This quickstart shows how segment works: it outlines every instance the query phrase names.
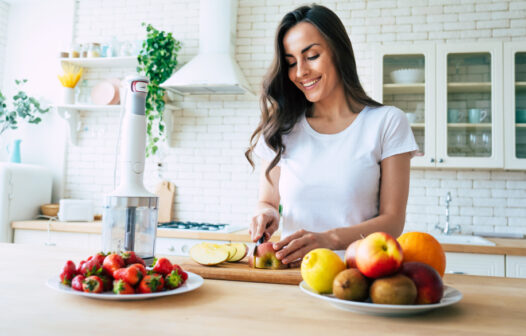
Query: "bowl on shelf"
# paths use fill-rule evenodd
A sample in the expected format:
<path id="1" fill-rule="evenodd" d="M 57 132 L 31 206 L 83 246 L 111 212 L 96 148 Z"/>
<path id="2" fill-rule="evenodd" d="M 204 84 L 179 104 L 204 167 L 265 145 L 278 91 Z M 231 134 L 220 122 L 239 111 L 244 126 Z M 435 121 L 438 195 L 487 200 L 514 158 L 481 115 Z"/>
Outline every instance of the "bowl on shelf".
<path id="1" fill-rule="evenodd" d="M 42 215 L 48 216 L 51 217 L 56 217 L 58 214 L 59 208 L 59 204 L 45 204 L 40 206 L 41 211 Z"/>
<path id="2" fill-rule="evenodd" d="M 516 123 L 526 123 L 526 109 L 517 109 L 516 112 Z"/>
<path id="3" fill-rule="evenodd" d="M 404 69 L 393 70 L 390 74 L 393 83 L 402 83 L 406 84 L 411 83 L 420 83 L 424 82 L 424 69 L 418 68 L 402 68 Z"/>

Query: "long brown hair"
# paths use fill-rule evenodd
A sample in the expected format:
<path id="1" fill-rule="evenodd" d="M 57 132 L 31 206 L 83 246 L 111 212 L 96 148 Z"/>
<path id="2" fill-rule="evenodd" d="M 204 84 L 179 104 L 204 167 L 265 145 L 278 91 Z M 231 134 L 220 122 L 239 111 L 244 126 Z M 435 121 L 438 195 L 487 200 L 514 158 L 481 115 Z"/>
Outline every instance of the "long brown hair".
<path id="1" fill-rule="evenodd" d="M 269 172 L 280 160 L 285 147 L 282 141 L 282 135 L 290 132 L 296 123 L 306 110 L 312 106 L 312 102 L 308 101 L 302 91 L 297 88 L 290 80 L 288 76 L 288 65 L 285 59 L 285 51 L 283 43 L 284 36 L 292 27 L 301 22 L 308 22 L 315 26 L 327 42 L 332 52 L 333 60 L 343 86 L 348 106 L 353 113 L 360 113 L 352 108 L 351 101 L 372 106 L 378 106 L 382 105 L 369 97 L 365 92 L 358 78 L 356 63 L 350 39 L 342 22 L 334 12 L 323 6 L 314 4 L 309 6 L 302 6 L 286 14 L 283 18 L 278 27 L 275 39 L 275 57 L 263 82 L 263 89 L 260 99 L 260 105 L 262 112 L 260 122 L 251 137 L 249 148 L 244 154 L 253 168 L 252 152 L 259 138 L 263 134 L 266 143 L 277 154 L 266 169 L 266 177 L 270 181 Z"/>

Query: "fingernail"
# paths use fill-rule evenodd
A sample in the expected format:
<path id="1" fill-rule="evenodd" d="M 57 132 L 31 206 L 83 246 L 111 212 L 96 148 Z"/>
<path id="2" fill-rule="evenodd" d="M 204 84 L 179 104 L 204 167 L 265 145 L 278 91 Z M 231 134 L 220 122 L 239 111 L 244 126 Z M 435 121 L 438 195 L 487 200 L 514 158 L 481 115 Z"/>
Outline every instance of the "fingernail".
<path id="1" fill-rule="evenodd" d="M 278 248 L 278 245 L 277 244 L 273 244 L 274 251 L 275 250 L 279 249 Z"/>

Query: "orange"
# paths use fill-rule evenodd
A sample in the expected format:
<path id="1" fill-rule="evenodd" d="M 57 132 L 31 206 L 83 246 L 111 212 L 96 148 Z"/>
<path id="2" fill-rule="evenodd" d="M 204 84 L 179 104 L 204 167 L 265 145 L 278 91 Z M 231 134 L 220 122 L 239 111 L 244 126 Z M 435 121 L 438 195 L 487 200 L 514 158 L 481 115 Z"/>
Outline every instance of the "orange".
<path id="1" fill-rule="evenodd" d="M 443 277 L 446 265 L 446 259 L 444 251 L 440 243 L 430 234 L 422 232 L 408 232 L 403 234 L 397 239 L 402 248 L 403 252 L 404 262 L 417 261 L 427 264 L 432 267 Z"/>

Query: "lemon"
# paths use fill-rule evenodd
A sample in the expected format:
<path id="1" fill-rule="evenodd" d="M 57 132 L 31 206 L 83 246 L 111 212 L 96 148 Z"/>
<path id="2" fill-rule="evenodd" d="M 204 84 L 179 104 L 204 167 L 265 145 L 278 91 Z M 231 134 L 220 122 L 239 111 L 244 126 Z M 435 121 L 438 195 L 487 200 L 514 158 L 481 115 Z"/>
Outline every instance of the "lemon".
<path id="1" fill-rule="evenodd" d="M 324 248 L 319 248 L 311 251 L 302 259 L 301 268 L 301 274 L 304 281 L 315 291 L 321 294 L 328 294 L 332 293 L 333 281 L 337 274 L 344 270 L 346 268 L 345 264 L 339 256 L 332 250 Z"/>

